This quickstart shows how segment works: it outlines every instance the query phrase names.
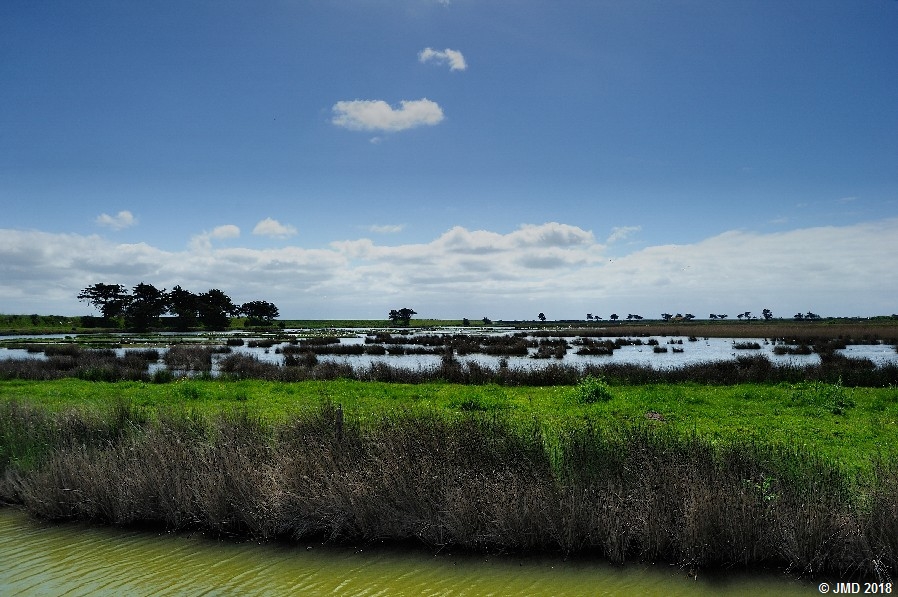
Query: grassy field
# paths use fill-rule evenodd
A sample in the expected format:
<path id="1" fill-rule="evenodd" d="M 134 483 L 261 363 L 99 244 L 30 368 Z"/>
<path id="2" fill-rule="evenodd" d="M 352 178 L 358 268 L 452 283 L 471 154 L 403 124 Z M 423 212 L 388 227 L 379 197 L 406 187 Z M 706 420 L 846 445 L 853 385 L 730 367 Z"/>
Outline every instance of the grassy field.
<path id="1" fill-rule="evenodd" d="M 468 413 L 496 414 L 518 425 L 535 421 L 548 430 L 557 431 L 587 419 L 602 427 L 622 423 L 659 427 L 682 435 L 695 434 L 712 442 L 746 438 L 771 443 L 802 447 L 833 461 L 851 473 L 869 471 L 871 456 L 898 451 L 898 388 L 846 388 L 836 384 L 814 383 L 719 386 L 676 384 L 609 386 L 610 399 L 588 402 L 579 397 L 577 386 L 536 387 L 478 386 L 439 383 L 401 384 L 344 380 L 287 383 L 259 381 L 182 380 L 166 384 L 150 384 L 138 382 L 101 383 L 67 379 L 42 382 L 13 380 L 0 382 L 0 401 L 18 400 L 58 412 L 76 408 L 104 410 L 121 401 L 151 411 L 188 407 L 206 415 L 241 407 L 269 422 L 279 422 L 295 414 L 316 409 L 325 402 L 341 405 L 347 417 L 364 422 L 378 419 L 385 413 L 404 412 L 454 417 Z"/>

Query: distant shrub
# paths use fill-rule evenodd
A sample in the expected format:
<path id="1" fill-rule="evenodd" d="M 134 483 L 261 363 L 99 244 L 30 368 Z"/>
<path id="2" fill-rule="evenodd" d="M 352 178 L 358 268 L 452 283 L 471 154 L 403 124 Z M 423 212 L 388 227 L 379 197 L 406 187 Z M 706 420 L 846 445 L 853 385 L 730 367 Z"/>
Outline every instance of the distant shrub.
<path id="1" fill-rule="evenodd" d="M 747 350 L 753 350 L 760 349 L 761 345 L 757 342 L 745 341 L 747 342 L 742 342 L 734 343 L 733 346 L 734 349 Z"/>
<path id="2" fill-rule="evenodd" d="M 809 355 L 813 353 L 812 348 L 805 344 L 795 346 L 789 345 L 776 345 L 773 349 L 773 353 L 777 355 Z"/>

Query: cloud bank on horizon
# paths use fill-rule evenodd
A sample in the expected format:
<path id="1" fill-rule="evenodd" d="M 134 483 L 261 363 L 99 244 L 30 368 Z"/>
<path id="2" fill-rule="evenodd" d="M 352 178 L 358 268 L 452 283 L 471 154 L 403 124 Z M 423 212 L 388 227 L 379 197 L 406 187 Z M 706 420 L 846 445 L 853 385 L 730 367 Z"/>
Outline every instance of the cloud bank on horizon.
<path id="1" fill-rule="evenodd" d="M 288 245 L 271 249 L 215 245 L 239 237 L 239 226 L 223 225 L 197 235 L 184 251 L 169 251 L 144 243 L 118 243 L 102 236 L 0 229 L 0 302 L 8 312 L 40 312 L 67 315 L 90 312 L 74 298 L 80 289 L 97 282 L 133 284 L 144 282 L 169 289 L 177 284 L 197 292 L 219 287 L 239 302 L 260 299 L 276 303 L 285 318 L 381 318 L 398 304 L 413 306 L 423 317 L 456 318 L 530 319 L 543 310 L 552 319 L 582 319 L 587 314 L 633 313 L 655 318 L 663 312 L 689 312 L 698 316 L 770 309 L 780 318 L 809 310 L 828 316 L 890 314 L 898 281 L 893 255 L 898 254 L 898 218 L 876 222 L 767 233 L 733 230 L 690 244 L 650 246 L 627 253 L 619 244 L 637 230 L 615 228 L 603 239 L 577 226 L 554 222 L 523 226 L 506 233 L 455 226 L 425 243 L 385 244 L 366 238 L 331 242 L 325 249 Z M 284 227 L 268 217 L 255 227 L 280 232 Z"/>

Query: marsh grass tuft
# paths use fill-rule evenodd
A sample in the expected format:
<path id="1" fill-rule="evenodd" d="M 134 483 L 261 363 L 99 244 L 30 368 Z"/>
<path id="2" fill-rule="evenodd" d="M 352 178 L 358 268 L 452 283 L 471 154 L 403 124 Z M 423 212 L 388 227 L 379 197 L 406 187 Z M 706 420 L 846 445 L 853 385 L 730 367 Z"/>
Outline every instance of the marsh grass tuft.
<path id="1" fill-rule="evenodd" d="M 843 414 L 849 409 L 855 406 L 855 402 L 851 397 L 849 391 L 839 382 L 832 384 L 817 381 L 811 382 L 801 382 L 793 385 L 792 392 L 792 399 L 794 403 L 804 406 L 815 406 L 837 415 Z"/>
<path id="2" fill-rule="evenodd" d="M 598 378 L 591 375 L 586 375 L 577 385 L 575 389 L 575 396 L 578 402 L 588 404 L 601 401 L 605 402 L 610 400 L 614 397 L 610 387 L 602 378 Z"/>

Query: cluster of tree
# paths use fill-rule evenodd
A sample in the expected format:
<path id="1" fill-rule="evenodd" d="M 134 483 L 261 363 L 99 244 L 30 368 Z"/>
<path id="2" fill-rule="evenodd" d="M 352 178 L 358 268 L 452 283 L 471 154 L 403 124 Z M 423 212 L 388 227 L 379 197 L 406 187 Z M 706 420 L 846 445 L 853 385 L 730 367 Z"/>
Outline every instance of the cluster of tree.
<path id="1" fill-rule="evenodd" d="M 821 316 L 810 311 L 805 314 L 797 313 L 792 317 L 796 320 L 817 320 L 821 319 Z"/>
<path id="2" fill-rule="evenodd" d="M 688 313 L 684 315 L 680 313 L 678 313 L 675 315 L 668 313 L 662 313 L 661 318 L 664 321 L 669 321 L 673 320 L 680 321 L 690 321 L 696 318 L 693 314 Z"/>
<path id="3" fill-rule="evenodd" d="M 492 320 L 488 317 L 484 316 L 481 321 L 485 325 L 492 325 Z M 469 318 L 463 318 L 462 321 L 462 325 L 467 327 L 471 325 Z"/>
<path id="4" fill-rule="evenodd" d="M 230 317 L 241 315 L 247 316 L 249 325 L 269 324 L 279 315 L 278 308 L 272 303 L 256 300 L 238 306 L 220 289 L 211 289 L 203 293 L 195 294 L 178 286 L 167 292 L 150 284 L 139 283 L 130 290 L 120 284 L 97 283 L 87 287 L 78 294 L 78 299 L 89 303 L 98 309 L 107 322 L 123 316 L 127 327 L 137 330 L 148 330 L 166 312 L 178 318 L 178 328 L 185 330 L 201 325 L 207 329 L 226 329 L 230 323 Z"/>
<path id="5" fill-rule="evenodd" d="M 662 313 L 660 318 L 664 321 L 689 321 L 695 319 L 695 316 L 689 313 L 681 314 Z M 822 317 L 810 311 L 805 314 L 799 313 L 793 316 L 795 320 L 818 320 Z M 741 321 L 748 321 L 760 319 L 756 315 L 754 317 L 750 311 L 745 311 L 735 316 Z M 761 317 L 766 321 L 772 320 L 774 317 L 773 313 L 770 309 L 766 308 L 762 310 Z M 714 320 L 719 319 L 724 320 L 730 316 L 726 314 L 719 314 L 711 313 L 708 318 Z M 644 319 L 641 315 L 633 314 L 628 314 L 626 318 L 628 321 Z M 586 316 L 586 320 L 601 320 L 602 316 L 594 315 L 589 312 Z M 609 320 L 616 321 L 621 317 L 614 313 L 609 316 Z"/>

